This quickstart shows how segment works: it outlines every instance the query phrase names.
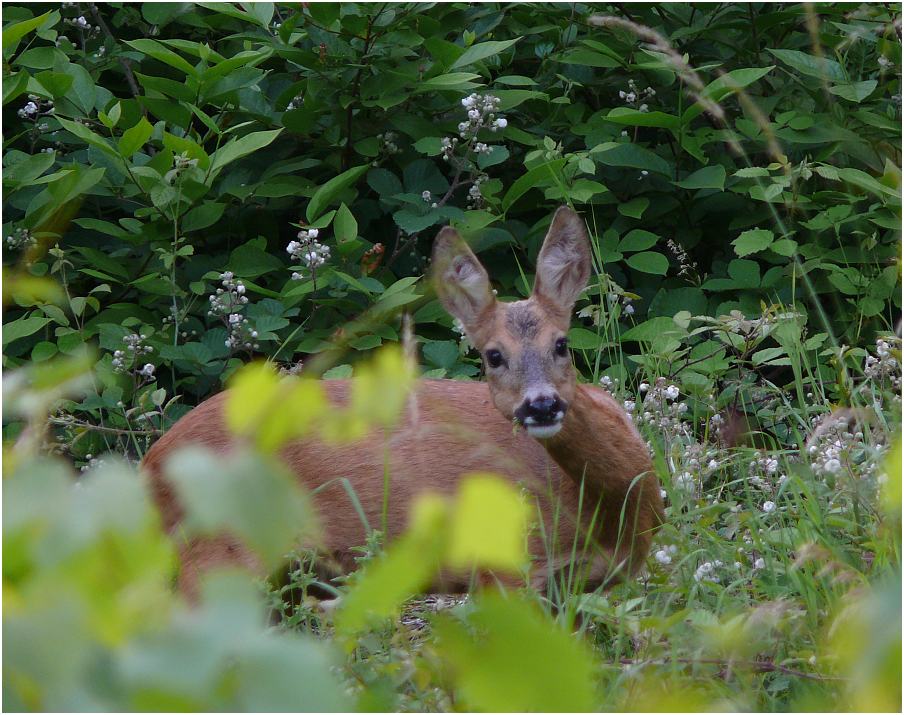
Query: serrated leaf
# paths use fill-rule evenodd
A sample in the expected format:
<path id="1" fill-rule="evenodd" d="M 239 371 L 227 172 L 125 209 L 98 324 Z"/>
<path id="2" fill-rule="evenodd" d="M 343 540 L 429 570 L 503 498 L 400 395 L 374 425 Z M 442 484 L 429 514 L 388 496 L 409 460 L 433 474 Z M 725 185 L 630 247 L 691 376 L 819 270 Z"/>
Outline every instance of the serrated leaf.
<path id="1" fill-rule="evenodd" d="M 758 228 L 745 231 L 736 239 L 731 243 L 734 245 L 736 254 L 741 257 L 762 251 L 769 247 L 774 242 L 774 234 L 771 230 Z"/>

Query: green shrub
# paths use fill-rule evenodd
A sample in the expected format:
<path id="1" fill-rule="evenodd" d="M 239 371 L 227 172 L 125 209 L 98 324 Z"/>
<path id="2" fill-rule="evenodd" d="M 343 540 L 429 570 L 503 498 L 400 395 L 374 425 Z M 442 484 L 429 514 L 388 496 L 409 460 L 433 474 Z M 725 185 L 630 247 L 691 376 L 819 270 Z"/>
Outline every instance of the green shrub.
<path id="1" fill-rule="evenodd" d="M 343 707 L 350 688 L 364 709 L 500 708 L 477 668 L 539 670 L 534 650 L 500 659 L 513 633 L 485 631 L 502 607 L 492 598 L 460 608 L 420 641 L 394 626 L 356 636 L 341 679 L 329 682 L 330 655 L 305 635 L 262 632 L 258 600 L 237 586 L 212 587 L 199 611 L 187 611 L 166 588 L 172 558 L 128 466 L 97 465 L 107 451 L 138 459 L 158 435 L 255 357 L 292 371 L 376 380 L 358 361 L 379 346 L 400 341 L 402 312 L 410 313 L 424 376 L 477 379 L 481 362 L 424 281 L 433 236 L 451 222 L 472 242 L 502 299 L 527 296 L 537 253 L 554 207 L 569 202 L 585 216 L 592 235 L 596 274 L 578 303 L 569 341 L 581 379 L 601 384 L 625 403 L 651 445 L 670 505 L 647 581 L 624 584 L 607 594 L 576 594 L 568 583 L 528 597 L 593 638 L 599 671 L 597 707 L 809 709 L 888 705 L 867 693 L 901 691 L 882 667 L 857 669 L 844 650 L 891 665 L 901 652 L 883 641 L 871 652 L 856 634 L 877 625 L 863 602 L 900 617 L 899 558 L 900 469 L 882 466 L 889 435 L 900 427 L 900 263 L 901 51 L 899 10 L 887 5 L 803 4 L 291 4 L 262 2 L 12 5 L 3 6 L 3 276 L 4 451 L 16 463 L 5 472 L 4 567 L 4 642 L 21 654 L 4 675 L 5 706 L 18 708 L 269 709 L 300 706 L 288 687 L 298 663 L 309 663 L 324 685 L 310 707 Z M 287 604 L 278 589 L 269 593 L 285 622 L 322 635 L 332 632 L 307 603 Z M 217 637 L 216 622 L 226 612 L 248 620 L 248 651 Z M 837 406 L 869 407 L 872 427 L 834 427 L 823 416 Z M 553 705 L 514 677 L 498 690 L 520 707 Z M 547 628 L 529 604 L 513 606 L 510 627 L 534 634 Z M 60 453 L 91 476 L 74 479 L 59 462 L 34 461 L 38 446 Z M 283 546 L 276 528 L 250 536 L 275 553 Z M 184 654 L 202 652 L 206 671 L 176 668 Z M 883 507 L 878 497 L 883 476 L 898 490 Z M 568 650 L 559 632 L 546 630 L 553 648 Z M 575 708 L 594 695 L 573 688 Z M 130 509 L 114 510 L 108 500 L 118 494 Z M 366 546 L 369 560 L 381 538 L 375 532 Z M 365 415 L 335 429 L 361 429 Z M 174 639 L 191 622 L 184 650 Z M 295 585 L 315 578 L 299 566 Z M 124 566 L 112 586 L 101 577 Z"/>

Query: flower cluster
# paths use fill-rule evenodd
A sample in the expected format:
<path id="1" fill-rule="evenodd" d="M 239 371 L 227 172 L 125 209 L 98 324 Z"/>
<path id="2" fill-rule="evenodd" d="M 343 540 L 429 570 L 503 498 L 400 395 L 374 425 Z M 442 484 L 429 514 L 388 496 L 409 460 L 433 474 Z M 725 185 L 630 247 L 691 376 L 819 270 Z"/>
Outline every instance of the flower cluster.
<path id="1" fill-rule="evenodd" d="M 715 571 L 723 566 L 723 562 L 719 560 L 716 560 L 711 562 L 709 561 L 703 563 L 698 566 L 694 574 L 694 580 L 698 582 L 705 581 L 717 583 L 721 580 L 718 576 Z"/>
<path id="2" fill-rule="evenodd" d="M 101 30 L 99 25 L 92 26 L 86 19 L 84 15 L 81 15 L 76 18 L 68 18 L 64 19 L 64 23 L 69 25 L 81 31 L 92 34 Z"/>
<path id="3" fill-rule="evenodd" d="M 642 112 L 648 112 L 649 108 L 646 102 L 656 95 L 656 91 L 649 86 L 642 90 L 638 89 L 636 82 L 632 79 L 628 79 L 628 90 L 621 90 L 618 94 L 620 99 L 624 100 L 626 105 L 635 108 Z"/>
<path id="4" fill-rule="evenodd" d="M 476 138 L 480 129 L 488 129 L 494 132 L 507 126 L 507 120 L 503 117 L 497 117 L 498 108 L 501 100 L 496 96 L 488 94 L 482 95 L 474 93 L 462 99 L 461 103 L 467 112 L 467 120 L 458 124 L 459 136 L 464 139 Z"/>
<path id="5" fill-rule="evenodd" d="M 304 99 L 302 95 L 295 95 L 292 99 L 288 104 L 286 108 L 286 112 L 299 108 L 303 105 Z"/>
<path id="6" fill-rule="evenodd" d="M 28 229 L 20 227 L 15 230 L 13 234 L 7 236 L 6 243 L 8 248 L 12 250 L 28 249 L 35 245 L 37 241 Z"/>
<path id="7" fill-rule="evenodd" d="M 639 387 L 639 391 L 642 396 L 641 409 L 636 411 L 634 416 L 636 421 L 655 426 L 665 433 L 670 433 L 674 436 L 688 434 L 688 426 L 682 418 L 687 411 L 687 403 L 677 401 L 680 395 L 680 389 L 675 385 L 670 383 L 663 377 L 659 377 L 651 384 L 644 382 Z M 630 403 L 632 408 L 628 411 L 635 412 L 635 403 Z"/>
<path id="8" fill-rule="evenodd" d="M 165 174 L 164 179 L 168 184 L 172 185 L 178 176 L 187 169 L 196 168 L 199 160 L 190 158 L 186 152 L 181 153 L 173 156 L 173 167 Z"/>
<path id="9" fill-rule="evenodd" d="M 258 337 L 257 331 L 251 328 L 248 320 L 240 313 L 248 303 L 248 298 L 245 294 L 246 289 L 241 280 L 236 280 L 232 272 L 227 271 L 220 275 L 221 287 L 217 289 L 215 294 L 209 297 L 210 307 L 207 315 L 219 318 L 225 325 L 228 333 L 225 342 L 226 347 L 232 350 L 241 349 L 250 350 L 260 348 L 254 340 Z"/>
<path id="10" fill-rule="evenodd" d="M 37 123 L 41 117 L 53 114 L 54 110 L 54 104 L 52 100 L 44 100 L 37 95 L 33 94 L 29 94 L 27 103 L 16 112 L 19 118 L 33 121 Z M 39 129 L 44 130 L 48 129 L 49 125 L 43 123 L 38 126 Z"/>
<path id="11" fill-rule="evenodd" d="M 774 489 L 773 480 L 779 469 L 779 464 L 778 459 L 768 454 L 757 452 L 748 465 L 749 483 L 761 490 L 770 492 Z M 781 474 L 776 481 L 779 487 L 787 478 L 786 474 Z M 769 510 L 763 509 L 768 512 Z"/>
<path id="12" fill-rule="evenodd" d="M 866 414 L 856 410 L 844 409 L 814 419 L 812 432 L 806 446 L 806 456 L 815 474 L 836 482 L 841 475 L 848 474 L 864 479 L 875 477 L 885 446 L 881 444 L 882 438 L 876 439 L 880 430 L 873 430 L 873 445 L 867 442 L 863 430 Z"/>
<path id="13" fill-rule="evenodd" d="M 84 473 L 104 466 L 106 463 L 103 458 L 96 457 L 90 453 L 85 455 L 86 463 L 80 467 L 80 472 Z M 81 486 L 81 482 L 76 482 L 76 486 Z"/>
<path id="14" fill-rule="evenodd" d="M 401 149 L 397 146 L 396 142 L 397 136 L 395 132 L 388 131 L 377 135 L 377 139 L 381 141 L 381 152 L 388 155 L 392 155 L 401 153 Z"/>
<path id="15" fill-rule="evenodd" d="M 310 269 L 313 273 L 330 258 L 330 248 L 316 240 L 319 235 L 319 229 L 301 229 L 297 235 L 297 240 L 292 241 L 288 244 L 286 249 L 291 258 L 297 262 L 302 263 L 304 268 Z M 292 280 L 299 280 L 304 276 L 297 271 L 292 274 Z"/>
<path id="16" fill-rule="evenodd" d="M 483 206 L 484 198 L 480 188 L 482 184 L 488 180 L 489 178 L 487 174 L 479 174 L 474 180 L 468 191 L 468 200 L 467 209 L 477 209 Z"/>
<path id="17" fill-rule="evenodd" d="M 698 276 L 696 262 L 692 261 L 686 250 L 678 243 L 672 239 L 666 240 L 666 246 L 679 263 L 680 269 L 677 276 L 691 278 Z"/>
<path id="18" fill-rule="evenodd" d="M 611 307 L 614 307 L 620 303 L 622 306 L 622 313 L 629 316 L 634 314 L 635 310 L 632 304 L 634 299 L 629 296 L 617 294 L 619 293 L 611 292 L 607 294 L 607 299 Z"/>
<path id="19" fill-rule="evenodd" d="M 901 339 L 895 336 L 877 339 L 876 344 L 875 356 L 867 354 L 864 367 L 864 373 L 869 380 L 880 386 L 888 386 L 898 395 L 901 391 L 901 365 L 898 359 L 894 356 L 895 351 L 900 356 L 901 346 Z"/>
<path id="20" fill-rule="evenodd" d="M 671 563 L 673 554 L 674 556 L 677 552 L 677 546 L 673 545 L 668 546 L 658 550 L 654 554 L 654 558 L 660 565 L 667 565 Z"/>
<path id="21" fill-rule="evenodd" d="M 156 367 L 150 363 L 141 364 L 141 358 L 154 352 L 153 346 L 146 344 L 147 334 L 128 334 L 122 340 L 125 346 L 124 350 L 114 350 L 112 364 L 114 372 L 121 374 L 131 373 L 136 377 L 149 380 L 153 379 Z"/>

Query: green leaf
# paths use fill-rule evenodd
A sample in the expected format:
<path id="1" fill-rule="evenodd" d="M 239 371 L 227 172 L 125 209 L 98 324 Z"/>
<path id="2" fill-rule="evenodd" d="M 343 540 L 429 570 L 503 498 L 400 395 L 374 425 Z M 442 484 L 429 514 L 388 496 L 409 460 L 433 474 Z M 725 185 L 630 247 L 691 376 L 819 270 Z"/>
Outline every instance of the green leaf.
<path id="1" fill-rule="evenodd" d="M 422 353 L 429 362 L 442 368 L 451 369 L 459 359 L 459 354 L 458 343 L 454 341 L 449 340 L 445 341 L 437 341 L 426 343 L 423 347 Z"/>
<path id="2" fill-rule="evenodd" d="M 847 82 L 847 77 L 842 67 L 837 61 L 824 57 L 819 57 L 795 50 L 783 49 L 766 49 L 770 53 L 782 62 L 804 75 L 839 82 Z"/>
<path id="3" fill-rule="evenodd" d="M 665 128 L 676 130 L 681 126 L 679 117 L 658 111 L 644 112 L 628 107 L 618 107 L 611 110 L 605 118 L 607 121 L 622 125 Z"/>
<path id="4" fill-rule="evenodd" d="M 286 268 L 286 264 L 278 257 L 260 247 L 258 241 L 252 240 L 234 249 L 231 254 L 227 265 L 228 269 L 232 271 L 241 277 L 254 278 L 270 272 Z"/>
<path id="5" fill-rule="evenodd" d="M 643 170 L 654 171 L 669 177 L 673 172 L 670 164 L 664 159 L 648 149 L 632 143 L 621 143 L 609 142 L 598 146 L 591 150 L 593 157 L 596 162 L 612 166 L 637 168 Z"/>
<path id="6" fill-rule="evenodd" d="M 214 153 L 211 158 L 208 183 L 212 182 L 226 165 L 271 144 L 283 129 L 253 132 L 229 142 Z"/>
<path id="7" fill-rule="evenodd" d="M 615 68 L 621 66 L 621 62 L 611 56 L 585 48 L 577 48 L 564 52 L 558 59 L 560 63 L 602 68 Z"/>
<path id="8" fill-rule="evenodd" d="M 470 47 L 451 65 L 450 69 L 454 69 L 470 65 L 496 55 L 504 51 L 518 42 L 521 38 L 519 37 L 511 40 L 499 41 L 489 41 L 476 44 Z"/>
<path id="9" fill-rule="evenodd" d="M 216 202 L 208 202 L 192 209 L 186 213 L 181 222 L 181 228 L 183 232 L 190 232 L 207 228 L 216 223 L 221 218 L 226 207 L 225 204 Z"/>
<path id="10" fill-rule="evenodd" d="M 667 257 L 657 252 L 641 252 L 628 257 L 624 260 L 628 265 L 636 270 L 646 273 L 658 275 L 666 275 L 669 265 Z"/>
<path id="11" fill-rule="evenodd" d="M 585 328 L 576 327 L 568 331 L 568 344 L 572 349 L 587 350 L 595 350 L 599 349 L 603 341 L 603 337 L 596 333 Z"/>
<path id="12" fill-rule="evenodd" d="M 109 156 L 119 161 L 120 157 L 119 153 L 104 139 L 82 124 L 56 116 L 57 120 L 63 128 L 90 145 L 99 149 Z"/>
<path id="13" fill-rule="evenodd" d="M 724 189 L 724 185 L 726 177 L 726 171 L 724 167 L 720 165 L 711 165 L 713 166 L 704 167 L 694 172 L 681 181 L 673 182 L 678 186 L 685 189 L 695 190 L 702 189 Z"/>
<path id="14" fill-rule="evenodd" d="M 423 137 L 413 144 L 414 149 L 419 152 L 429 156 L 435 156 L 441 154 L 443 151 L 440 137 Z"/>
<path id="15" fill-rule="evenodd" d="M 499 98 L 499 109 L 502 111 L 508 111 L 520 105 L 526 101 L 537 99 L 547 101 L 549 97 L 548 93 L 532 90 L 515 89 L 511 90 L 498 90 L 493 93 Z"/>
<path id="16" fill-rule="evenodd" d="M 343 191 L 354 184 L 357 180 L 371 169 L 370 164 L 364 164 L 350 169 L 331 179 L 317 189 L 307 206 L 306 215 L 308 222 L 312 222 L 317 219 L 330 204 L 334 202 Z"/>
<path id="17" fill-rule="evenodd" d="M 642 229 L 635 229 L 631 231 L 619 242 L 617 250 L 620 252 L 629 252 L 642 251 L 655 245 L 659 239 L 658 235 Z"/>
<path id="18" fill-rule="evenodd" d="M 125 40 L 124 42 L 136 50 L 155 59 L 179 70 L 190 77 L 196 77 L 198 72 L 180 55 L 153 39 L 142 38 L 134 40 Z"/>
<path id="19" fill-rule="evenodd" d="M 707 85 L 701 94 L 704 99 L 717 103 L 727 96 L 737 92 L 763 77 L 775 68 L 774 64 L 763 68 L 742 68 L 726 73 Z M 682 116 L 682 124 L 686 124 L 705 110 L 704 105 L 697 101 L 686 110 Z"/>
<path id="20" fill-rule="evenodd" d="M 439 568 L 445 541 L 444 535 L 448 518 L 447 505 L 436 495 L 421 495 L 414 504 L 408 532 L 394 543 L 382 554 L 368 562 L 356 576 L 355 582 L 345 597 L 335 619 L 336 631 L 342 635 L 351 635 L 377 621 L 396 615 L 403 602 L 425 587 Z"/>
<path id="21" fill-rule="evenodd" d="M 7 75 L 2 83 L 3 101 L 4 106 L 19 96 L 26 91 L 31 76 L 28 72 L 24 70 L 11 75 Z"/>
<path id="22" fill-rule="evenodd" d="M 153 127 L 143 115 L 134 126 L 124 132 L 118 143 L 118 149 L 119 153 L 123 158 L 128 159 L 143 146 L 150 138 L 153 133 Z"/>
<path id="23" fill-rule="evenodd" d="M 848 182 L 883 199 L 887 196 L 895 198 L 900 202 L 900 189 L 897 190 L 880 182 L 862 170 L 849 167 L 837 169 L 838 178 L 843 181 Z"/>
<path id="24" fill-rule="evenodd" d="M 54 99 L 64 97 L 73 85 L 74 79 L 72 75 L 61 72 L 44 71 L 35 75 L 35 79 L 41 84 Z"/>
<path id="25" fill-rule="evenodd" d="M 734 245 L 736 254 L 741 257 L 762 251 L 769 247 L 773 242 L 774 238 L 774 234 L 771 230 L 758 228 L 745 231 L 736 239 L 731 243 Z"/>
<path id="26" fill-rule="evenodd" d="M 775 253 L 787 257 L 794 256 L 798 248 L 798 243 L 791 239 L 779 239 L 769 245 L 769 249 Z"/>
<path id="27" fill-rule="evenodd" d="M 31 317 L 21 318 L 12 322 L 4 324 L 2 332 L 2 345 L 4 346 L 16 340 L 32 335 L 50 322 L 50 318 L 33 316 L 35 317 Z"/>
<path id="28" fill-rule="evenodd" d="M 446 616 L 435 625 L 438 642 L 437 655 L 447 661 L 464 709 L 489 712 L 590 712 L 598 708 L 595 690 L 597 665 L 584 641 L 575 637 L 541 612 L 534 604 L 512 593 L 507 596 L 486 590 L 478 597 L 466 622 Z"/>
<path id="29" fill-rule="evenodd" d="M 49 11 L 41 15 L 16 23 L 12 23 L 2 29 L 2 45 L 4 58 L 9 58 L 15 50 L 19 42 L 24 36 L 42 26 L 52 15 L 56 15 L 57 21 L 60 15 L 55 11 Z"/>
<path id="30" fill-rule="evenodd" d="M 859 103 L 868 97 L 875 90 L 878 85 L 877 80 L 867 80 L 846 84 L 839 84 L 829 87 L 829 92 L 852 102 Z"/>
<path id="31" fill-rule="evenodd" d="M 516 201 L 528 191 L 533 188 L 554 183 L 554 177 L 560 176 L 561 171 L 566 163 L 566 159 L 555 159 L 532 169 L 515 181 L 506 193 L 502 201 L 502 208 L 505 213 Z"/>
<path id="32" fill-rule="evenodd" d="M 304 534 L 314 535 L 314 517 L 307 500 L 298 486 L 297 479 L 281 463 L 245 453 L 233 453 L 227 458 L 217 458 L 195 446 L 174 453 L 166 465 L 167 478 L 173 485 L 186 512 L 185 527 L 189 532 L 204 535 L 218 535 L 226 532 L 242 540 L 270 567 L 276 565 Z"/>
<path id="33" fill-rule="evenodd" d="M 455 73 L 449 73 L 430 78 L 419 83 L 414 90 L 414 93 L 427 93 L 439 91 L 463 91 L 473 89 L 480 86 L 473 81 L 480 79 L 480 75 L 464 72 L 457 72 Z"/>
<path id="34" fill-rule="evenodd" d="M 629 329 L 621 335 L 621 340 L 627 341 L 652 342 L 663 336 L 682 336 L 686 334 L 686 331 L 679 327 L 671 317 L 654 317 Z"/>
<path id="35" fill-rule="evenodd" d="M 524 567 L 528 561 L 526 546 L 529 513 L 527 505 L 521 500 L 518 490 L 511 482 L 492 474 L 475 473 L 465 476 L 461 481 L 450 525 L 448 546 L 445 561 L 452 569 L 490 568 L 516 573 Z"/>
<path id="36" fill-rule="evenodd" d="M 342 243 L 353 240 L 358 237 L 358 225 L 354 216 L 345 203 L 342 203 L 337 211 L 333 221 L 333 228 L 337 241 Z"/>
<path id="37" fill-rule="evenodd" d="M 736 288 L 755 288 L 760 286 L 760 270 L 759 265 L 755 261 L 744 259 L 734 259 L 729 263 L 728 270 L 728 274 L 736 283 Z"/>
<path id="38" fill-rule="evenodd" d="M 648 198 L 644 197 L 637 197 L 625 203 L 618 204 L 618 212 L 623 215 L 638 219 L 640 219 L 645 211 L 648 207 L 650 202 Z"/>

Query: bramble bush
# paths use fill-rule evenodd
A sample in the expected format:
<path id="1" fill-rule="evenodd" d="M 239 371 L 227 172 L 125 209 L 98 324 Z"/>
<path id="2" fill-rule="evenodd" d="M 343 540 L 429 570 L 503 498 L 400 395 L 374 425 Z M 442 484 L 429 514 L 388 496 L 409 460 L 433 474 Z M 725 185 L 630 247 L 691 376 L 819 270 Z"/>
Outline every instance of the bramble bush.
<path id="1" fill-rule="evenodd" d="M 899 707 L 901 647 L 889 622 L 900 623 L 900 452 L 888 444 L 900 427 L 901 30 L 899 8 L 887 5 L 643 4 L 300 4 L 261 2 L 3 5 L 4 549 L 4 706 L 33 709 L 503 709 L 674 708 L 815 709 Z M 190 610 L 167 588 L 174 560 L 132 464 L 179 417 L 259 358 L 287 373 L 362 378 L 365 391 L 395 358 L 369 356 L 401 340 L 401 313 L 410 313 L 422 376 L 477 380 L 481 361 L 424 281 L 434 234 L 450 222 L 469 238 L 503 299 L 524 298 L 550 214 L 566 202 L 587 218 L 596 272 L 577 305 L 569 342 L 582 378 L 617 395 L 649 441 L 669 506 L 646 576 L 593 595 L 556 583 L 545 594 L 482 595 L 424 623 L 428 602 L 401 603 L 426 581 L 404 558 L 440 541 L 468 502 L 421 505 L 421 529 L 382 552 L 379 533 L 362 546 L 362 571 L 337 587 L 353 604 L 333 622 L 304 597 L 317 578 L 302 552 L 286 586 L 264 589 L 281 625 L 265 629 L 260 596 L 224 576 L 210 584 L 200 606 Z M 288 552 L 307 503 L 267 456 L 286 434 L 272 426 L 299 416 L 274 405 L 243 468 L 268 475 L 253 507 L 278 518 L 256 520 L 237 512 L 211 457 L 186 457 L 186 481 L 219 494 L 197 507 L 199 520 L 243 524 L 248 540 L 280 555 Z M 261 393 L 251 391 L 235 407 L 251 410 Z M 543 652 L 558 652 L 563 666 L 550 670 Z M 276 389 L 261 372 L 247 384 Z M 401 368 L 385 378 L 402 388 Z"/>

